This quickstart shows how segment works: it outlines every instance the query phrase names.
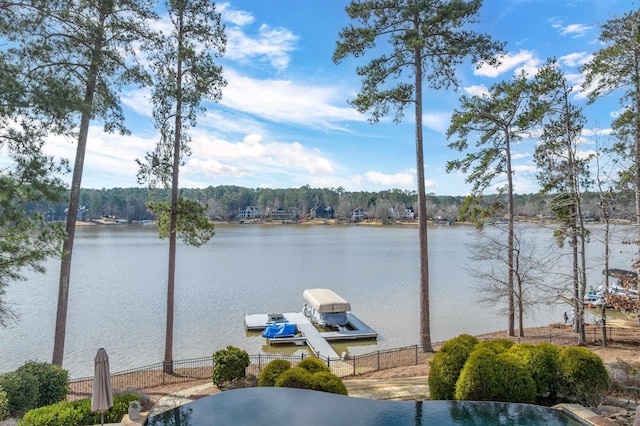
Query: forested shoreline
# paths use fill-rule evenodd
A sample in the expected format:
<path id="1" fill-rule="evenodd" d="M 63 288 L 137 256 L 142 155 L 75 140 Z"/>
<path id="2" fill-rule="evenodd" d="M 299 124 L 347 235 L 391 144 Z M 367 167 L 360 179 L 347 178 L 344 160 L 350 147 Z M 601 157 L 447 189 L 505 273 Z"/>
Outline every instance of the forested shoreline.
<path id="1" fill-rule="evenodd" d="M 285 189 L 249 188 L 234 186 L 210 186 L 205 188 L 181 190 L 183 196 L 207 206 L 209 219 L 221 221 L 238 221 L 242 219 L 239 215 L 239 210 L 251 206 L 258 207 L 263 219 L 268 219 L 272 211 L 283 208 L 292 219 L 329 218 L 352 220 L 354 208 L 364 212 L 369 219 L 392 219 L 391 212 L 416 212 L 417 195 L 415 191 L 394 189 L 377 192 L 350 192 L 340 188 L 313 188 L 306 186 Z M 156 219 L 146 205 L 152 200 L 165 200 L 169 198 L 169 191 L 155 190 L 151 194 L 147 188 L 81 189 L 79 219 L 92 220 L 107 217 L 122 219 L 128 222 Z M 554 218 L 550 204 L 553 196 L 536 193 L 514 195 L 514 209 L 517 217 L 525 219 L 540 218 Z M 448 220 L 457 221 L 465 196 L 451 196 L 427 194 L 427 219 Z M 60 221 L 66 218 L 67 201 L 56 203 L 33 203 L 25 207 L 28 213 L 40 212 L 50 221 Z M 634 220 L 634 194 L 629 191 L 617 193 L 613 218 L 620 220 Z M 598 221 L 600 217 L 600 194 L 593 192 L 584 192 L 582 201 L 585 219 Z M 499 218 L 506 214 L 506 199 L 494 217 Z M 487 204 L 495 199 L 497 195 L 486 195 Z"/>

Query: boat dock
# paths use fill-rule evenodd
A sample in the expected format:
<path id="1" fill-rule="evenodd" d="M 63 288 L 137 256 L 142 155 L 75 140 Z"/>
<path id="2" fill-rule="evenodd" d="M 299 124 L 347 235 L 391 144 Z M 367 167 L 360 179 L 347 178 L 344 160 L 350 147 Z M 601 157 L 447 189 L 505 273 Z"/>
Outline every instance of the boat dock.
<path id="1" fill-rule="evenodd" d="M 363 322 L 350 312 L 347 312 L 348 324 L 350 329 L 325 332 L 319 331 L 306 315 L 300 312 L 296 313 L 270 314 L 255 314 L 245 315 L 245 328 L 248 330 L 262 330 L 266 328 L 274 322 L 274 318 L 281 318 L 277 322 L 288 322 L 296 325 L 296 327 L 301 336 L 293 337 L 278 337 L 269 339 L 270 344 L 279 343 L 306 343 L 315 355 L 335 359 L 340 357 L 328 342 L 330 340 L 373 339 L 377 338 L 377 333 L 370 328 Z"/>

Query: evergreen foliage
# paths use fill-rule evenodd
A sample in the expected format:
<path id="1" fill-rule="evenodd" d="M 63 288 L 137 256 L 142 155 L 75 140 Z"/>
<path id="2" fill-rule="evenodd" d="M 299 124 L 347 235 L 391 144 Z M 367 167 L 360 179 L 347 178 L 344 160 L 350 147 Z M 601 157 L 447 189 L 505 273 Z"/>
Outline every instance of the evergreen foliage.
<path id="1" fill-rule="evenodd" d="M 227 348 L 217 351 L 213 356 L 213 361 L 214 365 L 212 375 L 212 380 L 214 385 L 219 386 L 226 382 L 246 377 L 246 369 L 250 363 L 250 359 L 247 352 L 236 347 L 231 346 L 227 346 Z"/>
<path id="2" fill-rule="evenodd" d="M 559 382 L 559 395 L 569 401 L 575 402 L 587 406 L 593 406 L 598 404 L 602 391 L 609 388 L 609 379 L 607 371 L 601 358 L 597 355 L 585 348 L 581 347 L 566 347 L 558 354 Z"/>
<path id="3" fill-rule="evenodd" d="M 493 401 L 498 401 L 528 403 L 534 403 L 536 394 L 536 386 L 529 371 L 515 355 L 506 352 L 497 353 L 488 347 L 482 347 L 472 352 L 460 374 L 455 391 L 455 399 L 460 400 Z"/>
<path id="4" fill-rule="evenodd" d="M 285 371 L 291 368 L 291 363 L 287 360 L 276 359 L 268 363 L 263 369 L 260 373 L 258 377 L 258 386 L 263 387 L 273 387 L 279 376 Z"/>
<path id="5" fill-rule="evenodd" d="M 23 372 L 27 372 L 35 376 L 39 384 L 39 394 L 36 406 L 41 407 L 62 401 L 66 399 L 69 387 L 69 378 L 68 371 L 56 365 L 44 362 L 28 361 L 16 370 L 18 373 Z"/>
<path id="6" fill-rule="evenodd" d="M 335 375 L 329 372 L 323 371 L 319 371 L 314 373 L 312 377 L 312 385 L 311 389 L 324 392 L 344 395 L 348 395 L 348 391 L 342 379 Z"/>
<path id="7" fill-rule="evenodd" d="M 464 334 L 445 342 L 430 362 L 430 370 L 428 381 L 431 400 L 450 400 L 454 398 L 455 387 L 461 371 L 467 359 L 478 342 L 477 338 L 468 334 Z"/>
<path id="8" fill-rule="evenodd" d="M 24 416 L 21 422 L 21 426 L 77 426 L 101 424 L 101 413 L 91 411 L 91 399 L 83 399 L 74 401 L 65 401 L 30 410 Z M 129 402 L 141 400 L 139 394 L 125 394 L 123 395 L 114 395 L 113 400 L 114 405 L 104 412 L 104 419 L 105 423 L 119 423 L 124 415 L 128 413 Z"/>
<path id="9" fill-rule="evenodd" d="M 275 382 L 275 387 L 284 387 L 313 390 L 346 395 L 348 394 L 347 389 L 341 378 L 330 372 L 329 368 L 316 358 L 309 357 L 302 361 L 315 360 L 302 364 L 302 362 L 296 367 L 287 369 L 280 374 Z"/>
<path id="10" fill-rule="evenodd" d="M 26 371 L 15 371 L 0 375 L 0 387 L 6 394 L 8 402 L 7 407 L 8 411 L 11 416 L 19 416 L 36 407 L 38 402 L 39 392 L 39 385 L 37 377 Z"/>
<path id="11" fill-rule="evenodd" d="M 7 393 L 0 388 L 0 421 L 2 420 L 9 415 L 9 409 Z"/>
<path id="12" fill-rule="evenodd" d="M 485 348 L 490 350 L 494 352 L 495 354 L 499 354 L 504 352 L 508 350 L 514 345 L 514 341 L 507 339 L 496 339 L 492 340 L 486 340 L 478 343 L 475 349 Z"/>
<path id="13" fill-rule="evenodd" d="M 305 369 L 311 373 L 322 372 L 331 372 L 330 368 L 322 361 L 315 357 L 309 357 L 302 360 L 297 366 Z"/>
<path id="14" fill-rule="evenodd" d="M 514 355 L 529 372 L 536 385 L 536 396 L 540 398 L 547 397 L 555 398 L 558 376 L 558 356 L 561 350 L 559 346 L 544 342 L 535 345 L 527 344 L 517 344 L 512 346 L 506 353 Z"/>
<path id="15" fill-rule="evenodd" d="M 278 378 L 275 383 L 275 387 L 282 387 L 302 389 L 312 389 L 314 384 L 313 374 L 304 368 L 294 367 L 283 372 Z"/>
<path id="16" fill-rule="evenodd" d="M 356 67 L 356 73 L 362 77 L 362 87 L 350 104 L 361 113 L 370 113 L 370 120 L 373 124 L 393 112 L 395 123 L 403 120 L 405 108 L 413 108 L 415 123 L 415 140 L 417 191 L 418 197 L 417 208 L 418 216 L 422 219 L 427 218 L 423 131 L 423 85 L 434 90 L 459 86 L 459 81 L 456 75 L 456 67 L 468 60 L 477 63 L 497 64 L 496 54 L 502 51 L 504 44 L 491 41 L 490 35 L 477 33 L 466 26 L 476 20 L 482 1 L 474 0 L 416 2 L 412 0 L 387 1 L 383 0 L 352 0 L 345 10 L 354 22 L 341 30 L 333 59 L 336 65 L 348 57 L 363 58 L 373 50 L 375 56 L 367 64 Z M 424 351 L 432 351 L 430 319 L 427 227 L 426 220 L 419 220 L 420 285 L 420 343 Z"/>

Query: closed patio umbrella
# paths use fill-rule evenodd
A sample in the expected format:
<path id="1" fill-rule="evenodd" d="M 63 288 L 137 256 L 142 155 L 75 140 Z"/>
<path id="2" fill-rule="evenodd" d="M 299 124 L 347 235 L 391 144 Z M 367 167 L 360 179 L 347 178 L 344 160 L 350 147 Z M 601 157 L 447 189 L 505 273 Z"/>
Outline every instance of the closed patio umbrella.
<path id="1" fill-rule="evenodd" d="M 109 361 L 108 356 L 104 348 L 100 348 L 95 356 L 94 373 L 91 404 L 91 410 L 101 412 L 101 424 L 104 425 L 104 411 L 113 406 L 113 396 L 110 381 Z"/>

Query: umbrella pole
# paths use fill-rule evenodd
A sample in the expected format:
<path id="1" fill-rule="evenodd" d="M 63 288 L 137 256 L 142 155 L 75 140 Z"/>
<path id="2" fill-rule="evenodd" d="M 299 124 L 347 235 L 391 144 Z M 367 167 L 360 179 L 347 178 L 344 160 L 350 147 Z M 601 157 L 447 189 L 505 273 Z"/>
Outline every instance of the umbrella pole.
<path id="1" fill-rule="evenodd" d="M 102 411 L 101 414 L 101 425 L 104 426 L 104 411 Z"/>

